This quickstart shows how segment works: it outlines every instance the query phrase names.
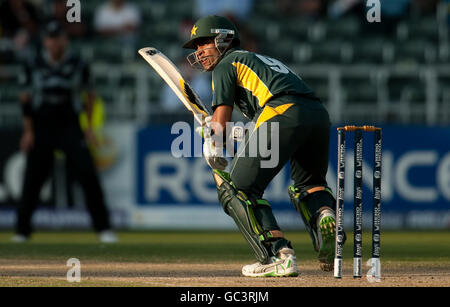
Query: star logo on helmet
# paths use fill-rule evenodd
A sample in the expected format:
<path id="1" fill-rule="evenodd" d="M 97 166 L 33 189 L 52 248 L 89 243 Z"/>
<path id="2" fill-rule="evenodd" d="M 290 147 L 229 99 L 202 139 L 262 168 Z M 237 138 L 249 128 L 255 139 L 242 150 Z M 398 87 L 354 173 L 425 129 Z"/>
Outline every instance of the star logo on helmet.
<path id="1" fill-rule="evenodd" d="M 196 34 L 198 27 L 194 25 L 191 31 L 191 39 L 192 37 L 192 36 L 196 35 Z"/>

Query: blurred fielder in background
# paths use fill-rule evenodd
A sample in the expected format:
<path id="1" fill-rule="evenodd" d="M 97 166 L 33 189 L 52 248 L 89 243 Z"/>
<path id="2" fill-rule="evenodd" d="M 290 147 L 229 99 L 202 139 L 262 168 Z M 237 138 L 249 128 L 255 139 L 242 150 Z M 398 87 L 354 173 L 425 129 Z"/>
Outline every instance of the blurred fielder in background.
<path id="1" fill-rule="evenodd" d="M 222 177 L 223 183 L 218 185 L 218 197 L 226 213 L 232 217 L 254 252 L 258 262 L 254 264 L 243 266 L 242 275 L 255 277 L 276 276 L 298 276 L 298 271 L 295 253 L 290 241 L 285 238 L 274 216 L 269 202 L 262 197 L 268 185 L 289 160 L 291 168 L 291 177 L 294 183 L 289 189 L 290 198 L 296 210 L 300 213 L 311 236 L 313 245 L 318 254 L 321 270 L 332 271 L 335 249 L 335 199 L 325 180 L 328 166 L 330 122 L 327 110 L 309 87 L 293 72 L 278 60 L 241 49 L 239 35 L 235 26 L 226 18 L 214 15 L 201 18 L 196 22 L 191 31 L 191 39 L 182 47 L 197 50 L 186 57 L 193 67 L 205 71 L 212 71 L 213 100 L 212 105 L 213 113 L 212 118 L 207 119 L 209 129 L 205 129 L 204 156 L 209 166 Z M 226 123 L 231 121 L 233 106 L 237 107 L 245 116 L 255 122 L 255 129 L 247 134 L 245 146 L 239 149 L 232 162 L 230 174 L 223 172 L 227 164 L 220 147 L 224 142 L 213 135 L 227 135 Z M 252 138 L 257 138 L 262 125 L 267 125 L 270 132 L 262 134 L 269 147 L 279 144 L 279 148 L 271 148 L 279 151 L 278 163 L 273 167 L 263 167 L 261 163 L 271 158 L 258 151 L 255 157 L 248 154 L 251 150 Z M 278 133 L 273 134 L 274 128 L 273 122 L 278 125 Z"/>
<path id="2" fill-rule="evenodd" d="M 72 172 L 80 183 L 86 198 L 86 204 L 92 219 L 94 229 L 98 232 L 100 241 L 104 243 L 112 243 L 118 241 L 111 229 L 109 214 L 104 200 L 104 196 L 93 160 L 87 144 L 96 141 L 92 129 L 87 128 L 84 135 L 80 127 L 79 120 L 79 114 L 82 108 L 80 101 L 82 90 L 89 92 L 88 102 L 85 106 L 88 114 L 92 112 L 92 104 L 95 98 L 90 83 L 89 68 L 79 57 L 69 51 L 67 37 L 59 23 L 51 20 L 46 26 L 43 41 L 44 47 L 41 54 L 30 60 L 25 66 L 24 74 L 21 78 L 23 89 L 20 99 L 23 111 L 23 134 L 20 145 L 21 149 L 27 154 L 26 167 L 21 201 L 17 211 L 16 234 L 12 239 L 16 242 L 28 241 L 32 232 L 31 221 L 33 212 L 38 204 L 40 191 L 53 166 L 54 154 L 56 149 L 61 150 L 73 167 Z"/>

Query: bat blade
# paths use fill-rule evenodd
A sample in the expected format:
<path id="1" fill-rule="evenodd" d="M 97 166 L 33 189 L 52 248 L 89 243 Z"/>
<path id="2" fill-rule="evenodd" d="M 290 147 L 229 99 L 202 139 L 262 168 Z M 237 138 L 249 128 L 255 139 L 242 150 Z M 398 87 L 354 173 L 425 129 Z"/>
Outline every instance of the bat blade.
<path id="1" fill-rule="evenodd" d="M 204 123 L 204 118 L 210 115 L 210 113 L 199 97 L 186 81 L 184 79 L 176 65 L 160 51 L 152 47 L 146 47 L 139 50 L 138 52 L 169 86 L 176 95 L 188 110 L 192 112 L 196 121 L 203 126 Z"/>

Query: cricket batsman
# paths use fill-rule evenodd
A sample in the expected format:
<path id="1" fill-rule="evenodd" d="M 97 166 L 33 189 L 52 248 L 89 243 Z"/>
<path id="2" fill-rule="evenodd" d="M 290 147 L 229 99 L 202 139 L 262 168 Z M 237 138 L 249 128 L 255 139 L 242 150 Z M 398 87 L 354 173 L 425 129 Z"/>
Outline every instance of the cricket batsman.
<path id="1" fill-rule="evenodd" d="M 335 251 L 335 199 L 325 180 L 328 166 L 330 122 L 328 112 L 320 101 L 300 77 L 278 60 L 241 49 L 238 29 L 226 18 L 214 15 L 201 18 L 193 26 L 190 39 L 182 47 L 196 50 L 186 57 L 193 68 L 212 72 L 212 84 L 213 96 L 212 105 L 213 115 L 207 121 L 203 151 L 207 163 L 214 170 L 219 200 L 227 214 L 232 217 L 256 256 L 257 262 L 243 267 L 242 274 L 249 277 L 298 276 L 298 270 L 294 249 L 279 227 L 269 202 L 262 198 L 266 187 L 289 160 L 293 184 L 287 189 L 292 203 L 302 218 L 308 230 L 322 270 L 332 271 Z M 232 117 L 232 111 L 235 106 L 248 118 L 255 123 L 255 129 L 248 131 L 244 144 L 233 158 L 230 173 L 223 172 L 227 165 L 221 147 L 227 141 L 213 136 L 230 134 L 226 128 Z M 261 140 L 262 135 L 268 145 L 274 147 L 278 144 L 278 158 L 276 164 L 268 167 L 262 163 L 270 159 L 264 152 L 249 155 L 252 137 Z M 263 125 L 268 127 L 269 133 L 259 133 Z"/>

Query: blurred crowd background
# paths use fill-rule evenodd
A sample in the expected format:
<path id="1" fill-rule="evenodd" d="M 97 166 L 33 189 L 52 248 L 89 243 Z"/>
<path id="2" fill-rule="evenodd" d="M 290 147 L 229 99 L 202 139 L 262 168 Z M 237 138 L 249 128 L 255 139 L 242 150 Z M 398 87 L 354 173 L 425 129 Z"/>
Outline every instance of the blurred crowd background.
<path id="1" fill-rule="evenodd" d="M 449 0 L 381 0 L 381 22 L 369 23 L 366 18 L 369 7 L 366 0 L 234 0 L 220 1 L 198 0 L 97 0 L 81 1 L 81 22 L 68 23 L 66 17 L 68 8 L 66 0 L 0 0 L 0 126 L 21 126 L 21 111 L 18 103 L 20 62 L 41 50 L 41 31 L 43 23 L 50 18 L 60 19 L 70 37 L 72 50 L 80 52 L 91 65 L 97 95 L 104 103 L 108 121 L 134 121 L 140 123 L 173 123 L 175 119 L 185 118 L 190 121 L 190 116 L 163 82 L 137 54 L 139 48 L 150 46 L 158 48 L 177 64 L 207 104 L 211 97 L 211 77 L 208 73 L 200 74 L 187 67 L 185 59 L 188 51 L 181 48 L 182 43 L 188 39 L 191 28 L 196 19 L 207 14 L 218 14 L 230 17 L 239 27 L 244 48 L 282 60 L 301 76 L 316 92 L 328 107 L 334 123 L 355 123 L 362 122 L 391 123 L 450 124 L 450 109 Z"/>

